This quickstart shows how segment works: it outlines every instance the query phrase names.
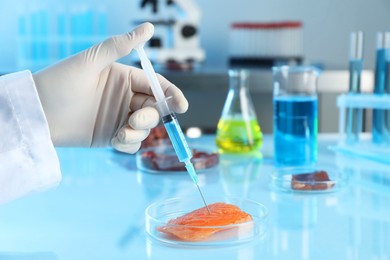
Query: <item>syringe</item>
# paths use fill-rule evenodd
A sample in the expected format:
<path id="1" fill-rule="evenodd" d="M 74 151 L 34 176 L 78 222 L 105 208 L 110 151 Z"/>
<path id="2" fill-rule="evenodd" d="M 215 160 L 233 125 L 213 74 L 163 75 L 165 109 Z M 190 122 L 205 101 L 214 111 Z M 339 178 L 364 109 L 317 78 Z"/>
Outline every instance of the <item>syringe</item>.
<path id="1" fill-rule="evenodd" d="M 139 46 L 135 48 L 139 56 L 141 63 L 141 65 L 146 75 L 148 81 L 151 87 L 159 111 L 164 125 L 180 162 L 184 162 L 188 173 L 198 189 L 204 203 L 209 213 L 210 211 L 202 193 L 198 184 L 198 178 L 194 167 L 191 161 L 192 153 L 187 143 L 178 121 L 174 112 L 170 110 L 166 99 L 153 67 L 144 50 L 144 44 L 140 44 Z"/>

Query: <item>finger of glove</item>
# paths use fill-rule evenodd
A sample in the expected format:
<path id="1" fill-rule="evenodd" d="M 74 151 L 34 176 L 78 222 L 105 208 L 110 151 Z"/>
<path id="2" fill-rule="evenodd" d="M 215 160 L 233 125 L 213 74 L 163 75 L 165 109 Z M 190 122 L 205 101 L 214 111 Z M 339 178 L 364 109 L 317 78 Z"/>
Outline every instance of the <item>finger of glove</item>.
<path id="1" fill-rule="evenodd" d="M 181 90 L 167 80 L 165 78 L 165 82 L 163 79 L 162 84 L 162 88 L 165 89 L 165 96 L 168 97 L 172 97 L 172 101 L 170 103 L 170 107 L 174 112 L 179 113 L 185 113 L 187 110 L 189 105 L 187 100 Z"/>
<path id="2" fill-rule="evenodd" d="M 137 152 L 141 146 L 141 142 L 126 144 L 119 141 L 117 137 L 114 137 L 112 140 L 111 145 L 112 143 L 112 147 L 121 152 L 129 153 L 132 154 Z"/>
<path id="3" fill-rule="evenodd" d="M 86 60 L 98 64 L 103 68 L 107 66 L 118 59 L 127 55 L 138 45 L 147 41 L 151 38 L 154 32 L 154 26 L 150 23 L 143 23 L 130 32 L 112 37 L 99 44 L 92 47 L 85 52 L 86 56 Z"/>
<path id="4" fill-rule="evenodd" d="M 146 107 L 156 107 L 156 101 L 154 97 L 150 95 L 141 93 L 137 93 L 133 95 L 130 104 L 130 109 L 131 111 L 135 111 Z"/>
<path id="5" fill-rule="evenodd" d="M 140 109 L 133 112 L 129 118 L 128 123 L 130 127 L 136 130 L 140 130 L 149 129 L 154 127 L 157 126 L 160 120 L 160 116 L 158 112 L 155 108 L 151 107 L 145 107 Z"/>
<path id="6" fill-rule="evenodd" d="M 132 70 L 131 79 L 132 91 L 147 95 L 140 95 L 137 99 L 132 98 L 130 109 L 135 110 L 142 108 L 144 103 L 153 95 L 152 91 L 145 74 L 141 69 Z M 167 97 L 171 96 L 173 98 L 170 102 L 171 108 L 174 112 L 179 113 L 183 113 L 187 111 L 188 107 L 188 102 L 181 90 L 161 75 L 157 74 L 158 79 L 165 96 Z"/>
<path id="7" fill-rule="evenodd" d="M 119 142 L 126 144 L 137 143 L 142 141 L 149 135 L 150 131 L 150 129 L 138 130 L 133 129 L 128 125 L 126 125 L 119 130 L 116 136 Z"/>

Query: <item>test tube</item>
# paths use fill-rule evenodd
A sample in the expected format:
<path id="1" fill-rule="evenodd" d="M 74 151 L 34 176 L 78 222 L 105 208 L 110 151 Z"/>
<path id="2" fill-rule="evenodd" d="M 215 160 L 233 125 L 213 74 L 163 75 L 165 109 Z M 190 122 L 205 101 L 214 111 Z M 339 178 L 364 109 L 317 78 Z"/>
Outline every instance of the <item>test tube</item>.
<path id="1" fill-rule="evenodd" d="M 363 67 L 363 32 L 359 31 L 360 32 L 352 32 L 350 35 L 350 44 L 349 67 L 349 93 L 352 94 L 361 93 L 361 75 Z M 356 143 L 362 130 L 362 126 L 363 122 L 362 118 L 363 116 L 362 109 L 354 108 L 348 108 L 347 125 L 347 143 L 350 144 Z"/>
<path id="2" fill-rule="evenodd" d="M 374 93 L 378 95 L 382 95 L 389 92 L 389 87 L 387 87 L 390 76 L 388 72 L 389 68 L 390 56 L 390 32 L 384 32 L 386 33 L 379 32 L 377 35 L 377 42 L 375 80 Z M 390 140 L 389 128 L 390 126 L 386 127 L 386 123 L 388 123 L 386 119 L 388 112 L 383 109 L 373 109 L 372 134 L 372 138 L 373 142 L 377 144 L 381 144 Z"/>

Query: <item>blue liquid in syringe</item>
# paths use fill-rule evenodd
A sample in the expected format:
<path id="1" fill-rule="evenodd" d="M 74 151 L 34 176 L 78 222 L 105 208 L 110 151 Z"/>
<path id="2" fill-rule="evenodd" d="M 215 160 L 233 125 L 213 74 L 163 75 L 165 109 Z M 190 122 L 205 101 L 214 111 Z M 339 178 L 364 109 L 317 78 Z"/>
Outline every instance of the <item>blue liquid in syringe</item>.
<path id="1" fill-rule="evenodd" d="M 317 142 L 318 122 L 317 101 L 317 97 L 308 96 L 288 97 L 274 97 L 274 138 L 275 160 L 278 165 L 298 165 L 311 164 L 317 161 Z"/>
<path id="2" fill-rule="evenodd" d="M 169 136 L 176 153 L 178 157 L 180 162 L 185 162 L 185 166 L 191 178 L 196 185 L 198 189 L 204 203 L 210 215 L 211 214 L 200 188 L 198 184 L 198 178 L 194 167 L 190 160 L 192 157 L 192 153 L 185 139 L 184 135 L 178 122 L 175 113 L 168 114 L 170 115 L 163 116 L 162 120 Z"/>
<path id="3" fill-rule="evenodd" d="M 192 158 L 192 154 L 191 150 L 188 146 L 187 142 L 185 142 L 185 137 L 183 133 L 177 120 L 176 115 L 172 113 L 172 114 L 167 115 L 162 118 L 162 122 L 163 122 L 167 132 L 169 136 L 176 153 L 178 157 L 180 162 L 184 162 Z"/>
<path id="4" fill-rule="evenodd" d="M 210 215 L 211 214 L 200 188 L 198 184 L 198 178 L 194 167 L 190 160 L 192 157 L 192 153 L 185 139 L 184 135 L 178 122 L 175 113 L 168 114 L 170 115 L 163 116 L 162 120 L 169 136 L 176 153 L 178 157 L 180 162 L 185 162 L 185 166 L 191 178 L 196 185 L 198 189 L 204 203 Z"/>

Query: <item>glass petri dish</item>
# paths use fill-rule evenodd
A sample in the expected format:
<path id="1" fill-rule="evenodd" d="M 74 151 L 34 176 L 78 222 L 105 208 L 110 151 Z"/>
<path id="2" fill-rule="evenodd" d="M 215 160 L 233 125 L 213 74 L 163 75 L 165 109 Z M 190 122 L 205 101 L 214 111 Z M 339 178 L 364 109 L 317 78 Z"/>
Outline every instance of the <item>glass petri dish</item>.
<path id="1" fill-rule="evenodd" d="M 299 166 L 297 167 L 286 167 L 276 168 L 271 174 L 271 187 L 277 191 L 303 193 L 326 193 L 338 191 L 344 188 L 347 184 L 347 176 L 343 172 L 336 168 L 317 166 Z"/>
<path id="2" fill-rule="evenodd" d="M 147 234 L 154 239 L 166 244 L 188 246 L 226 246 L 239 244 L 251 241 L 254 239 L 263 237 L 266 231 L 268 214 L 267 208 L 263 205 L 254 201 L 240 198 L 228 197 L 223 197 L 207 198 L 208 205 L 218 202 L 223 202 L 235 205 L 245 212 L 252 216 L 252 221 L 236 224 L 221 226 L 200 226 L 174 225 L 170 224 L 169 227 L 178 228 L 190 232 L 208 232 L 212 229 L 218 229 L 216 232 L 204 239 L 196 241 L 191 241 L 183 240 L 175 236 L 159 231 L 159 227 L 167 226 L 169 220 L 177 218 L 197 209 L 204 207 L 203 201 L 199 198 L 193 198 L 173 198 L 151 204 L 145 211 L 145 226 Z"/>
<path id="3" fill-rule="evenodd" d="M 136 155 L 136 162 L 137 168 L 143 171 L 151 173 L 172 172 L 185 172 L 186 170 L 184 163 L 180 162 L 179 161 L 173 147 L 169 145 L 158 146 L 145 148 L 140 150 Z M 191 160 L 196 170 L 199 172 L 208 170 L 217 166 L 219 162 L 219 154 L 214 150 L 201 147 L 191 147 L 192 152 L 193 156 Z"/>

